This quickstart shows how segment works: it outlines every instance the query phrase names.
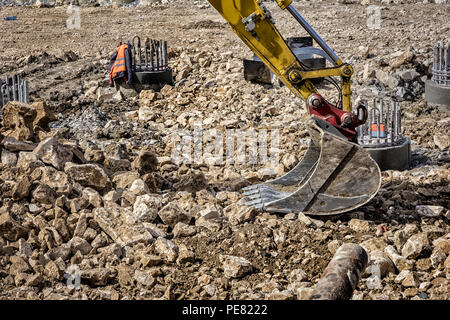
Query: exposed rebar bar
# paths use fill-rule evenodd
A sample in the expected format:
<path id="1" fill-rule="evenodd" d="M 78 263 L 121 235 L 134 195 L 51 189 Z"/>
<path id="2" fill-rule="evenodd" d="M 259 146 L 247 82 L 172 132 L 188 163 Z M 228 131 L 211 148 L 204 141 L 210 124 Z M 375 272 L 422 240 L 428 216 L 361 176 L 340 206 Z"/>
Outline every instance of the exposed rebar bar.
<path id="1" fill-rule="evenodd" d="M 432 76 L 432 81 L 438 85 L 444 87 L 450 87 L 450 41 L 447 45 L 443 42 L 438 42 L 433 51 L 434 53 L 433 59 Z"/>
<path id="2" fill-rule="evenodd" d="M 142 48 L 140 39 L 137 35 L 133 39 L 133 48 L 132 52 L 133 58 L 133 65 L 132 67 L 134 71 L 148 71 L 152 72 L 157 71 L 164 71 L 169 68 L 168 64 L 167 41 L 150 39 L 146 38 L 144 42 L 144 46 Z M 137 55 L 138 59 L 135 59 Z"/>
<path id="3" fill-rule="evenodd" d="M 368 118 L 365 124 L 361 125 L 357 130 L 358 136 L 358 143 L 363 146 L 382 147 L 397 145 L 403 142 L 403 137 L 401 134 L 401 109 L 396 101 L 387 102 L 382 99 L 378 100 L 374 98 L 370 108 L 366 100 L 364 103 L 368 111 Z"/>

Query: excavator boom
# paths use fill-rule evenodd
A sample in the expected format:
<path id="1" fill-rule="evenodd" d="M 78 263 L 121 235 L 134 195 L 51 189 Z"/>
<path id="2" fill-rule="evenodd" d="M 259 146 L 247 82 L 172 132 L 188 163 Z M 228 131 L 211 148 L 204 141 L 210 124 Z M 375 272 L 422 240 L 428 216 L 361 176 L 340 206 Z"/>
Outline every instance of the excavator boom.
<path id="1" fill-rule="evenodd" d="M 358 207 L 370 200 L 378 191 L 381 181 L 380 171 L 376 163 L 365 150 L 356 144 L 356 127 L 364 123 L 367 117 L 367 110 L 362 106 L 358 106 L 356 115 L 351 112 L 351 101 L 350 78 L 353 73 L 352 67 L 341 60 L 313 29 L 292 5 L 292 0 L 276 0 L 280 8 L 289 11 L 298 23 L 305 29 L 324 51 L 333 67 L 314 70 L 307 69 L 291 50 L 276 27 L 274 19 L 271 13 L 261 0 L 208 0 L 230 25 L 239 37 L 272 71 L 294 94 L 306 101 L 306 108 L 311 117 L 308 123 L 311 140 L 307 153 L 300 163 L 283 177 L 243 189 L 247 203 L 263 210 L 275 212 L 301 212 L 319 215 L 342 213 Z M 341 81 L 338 103 L 334 106 L 321 96 L 313 84 L 311 79 L 339 76 Z"/>

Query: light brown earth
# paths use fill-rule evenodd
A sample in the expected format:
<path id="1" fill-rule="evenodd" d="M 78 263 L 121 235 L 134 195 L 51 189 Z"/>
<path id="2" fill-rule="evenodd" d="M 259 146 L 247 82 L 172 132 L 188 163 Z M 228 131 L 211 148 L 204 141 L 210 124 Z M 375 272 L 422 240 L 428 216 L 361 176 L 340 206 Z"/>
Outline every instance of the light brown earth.
<path id="1" fill-rule="evenodd" d="M 184 1 L 177 4 L 127 8 L 81 7 L 81 30 L 70 30 L 66 28 L 67 8 L 0 7 L 0 77 L 19 73 L 30 82 L 32 102 L 43 100 L 58 118 L 47 127 L 45 118 L 40 128 L 32 125 L 31 136 L 23 139 L 41 144 L 49 136 L 57 152 L 42 155 L 39 150 L 6 152 L 6 143 L 2 142 L 2 160 L 0 166 L 0 299 L 302 299 L 318 279 L 339 245 L 345 242 L 361 244 L 371 256 L 371 266 L 378 264 L 382 272 L 380 285 L 374 287 L 374 276 L 364 275 L 355 292 L 353 299 L 449 299 L 450 238 L 449 227 L 449 141 L 450 119 L 448 111 L 428 105 L 423 98 L 423 82 L 430 73 L 433 44 L 448 37 L 450 5 L 446 4 L 381 4 L 382 29 L 372 30 L 367 27 L 366 5 L 323 2 L 297 2 L 296 6 L 337 53 L 354 66 L 354 97 L 370 98 L 374 91 L 393 95 L 402 87 L 403 133 L 413 141 L 411 170 L 383 172 L 382 187 L 375 198 L 355 212 L 321 219 L 294 214 L 281 216 L 258 212 L 238 204 L 239 188 L 274 177 L 260 170 L 264 165 L 244 165 L 172 164 L 170 158 L 172 149 L 171 136 L 175 129 L 193 130 L 194 122 L 201 121 L 204 129 L 279 129 L 281 164 L 275 169 L 278 175 L 288 171 L 305 152 L 308 134 L 305 128 L 306 114 L 300 101 L 286 89 L 247 83 L 243 78 L 242 59 L 253 56 L 213 8 L 207 8 Z M 170 63 L 176 78 L 174 87 L 167 86 L 154 94 L 110 98 L 113 92 L 108 86 L 108 60 L 118 42 L 131 40 L 134 35 L 168 40 Z M 279 28 L 286 37 L 304 35 L 289 17 L 270 4 Z M 65 277 L 71 264 L 81 270 L 81 289 L 69 289 Z M 97 164 L 95 177 L 80 181 L 81 163 Z M 417 205 L 436 206 L 437 217 L 424 217 Z M 243 257 L 251 263 L 252 269 L 229 261 L 224 255 Z M 414 69 L 420 74 L 413 81 L 405 82 L 401 77 L 404 71 Z M 0 138 L 17 134 L 2 124 Z M 321 86 L 320 90 L 333 97 L 333 88 Z M 4 21 L 3 16 L 17 15 L 18 21 Z M 18 117 L 19 112 L 10 106 L 6 109 Z M 386 78 L 380 70 L 395 78 Z M 141 211 L 135 209 L 143 202 Z"/>

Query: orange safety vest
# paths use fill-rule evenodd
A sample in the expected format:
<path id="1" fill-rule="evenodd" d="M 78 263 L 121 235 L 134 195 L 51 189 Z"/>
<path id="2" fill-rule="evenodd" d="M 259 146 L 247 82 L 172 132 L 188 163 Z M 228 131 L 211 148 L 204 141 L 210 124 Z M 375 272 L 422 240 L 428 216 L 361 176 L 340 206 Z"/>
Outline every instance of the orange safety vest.
<path id="1" fill-rule="evenodd" d="M 125 50 L 128 50 L 128 46 L 127 44 L 123 44 L 116 48 L 116 50 L 118 53 L 115 61 L 111 68 L 110 73 L 110 81 L 111 85 L 113 83 L 113 79 L 121 72 L 125 72 L 127 71 L 126 67 L 125 54 Z M 125 75 L 124 79 L 128 82 L 126 75 Z"/>

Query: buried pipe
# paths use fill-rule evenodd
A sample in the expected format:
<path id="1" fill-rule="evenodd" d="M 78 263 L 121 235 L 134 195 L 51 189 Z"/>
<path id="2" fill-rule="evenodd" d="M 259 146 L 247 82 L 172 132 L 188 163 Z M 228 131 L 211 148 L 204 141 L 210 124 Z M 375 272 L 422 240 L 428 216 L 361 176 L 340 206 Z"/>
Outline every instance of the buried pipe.
<path id="1" fill-rule="evenodd" d="M 356 287 L 368 263 L 368 256 L 365 250 L 357 244 L 347 243 L 339 247 L 334 256 L 324 271 L 318 282 L 312 289 L 310 300 L 347 300 L 351 298 Z"/>

